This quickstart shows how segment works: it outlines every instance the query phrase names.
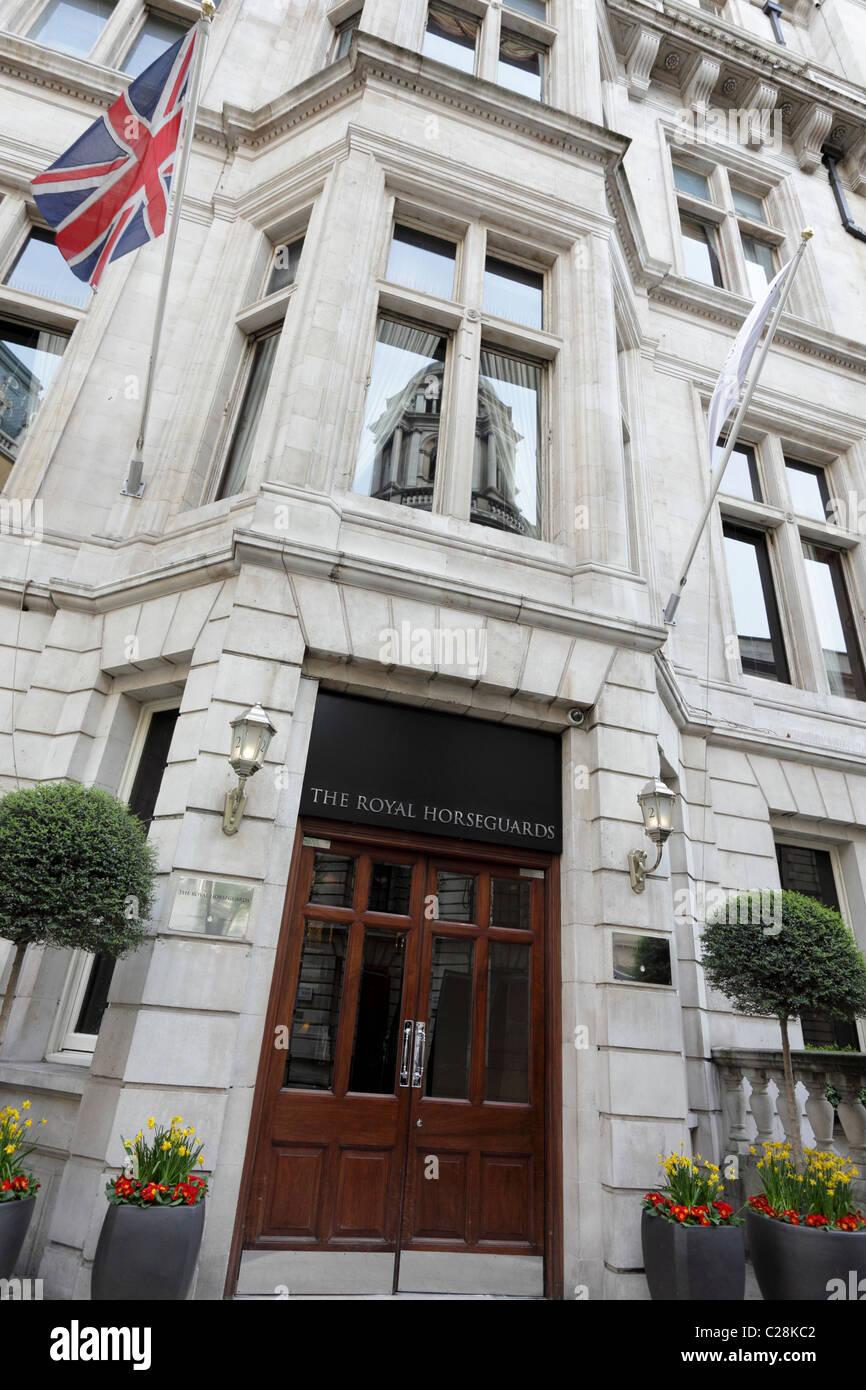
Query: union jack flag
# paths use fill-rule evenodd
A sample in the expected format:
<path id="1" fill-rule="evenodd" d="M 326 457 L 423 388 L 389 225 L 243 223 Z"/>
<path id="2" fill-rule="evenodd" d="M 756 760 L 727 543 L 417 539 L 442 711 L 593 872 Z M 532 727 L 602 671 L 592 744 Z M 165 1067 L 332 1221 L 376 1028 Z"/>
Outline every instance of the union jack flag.
<path id="1" fill-rule="evenodd" d="M 56 244 L 75 275 L 96 289 L 107 264 L 160 236 L 165 230 L 169 194 L 199 30 L 197 25 L 140 74 L 111 106 L 53 165 L 34 179 L 31 185 L 38 208 L 56 232 Z"/>

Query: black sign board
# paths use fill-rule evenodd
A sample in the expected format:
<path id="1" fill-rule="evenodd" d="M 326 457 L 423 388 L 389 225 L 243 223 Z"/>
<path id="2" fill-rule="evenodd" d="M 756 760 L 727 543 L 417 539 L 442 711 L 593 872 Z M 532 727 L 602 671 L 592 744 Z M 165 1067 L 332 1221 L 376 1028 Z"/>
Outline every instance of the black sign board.
<path id="1" fill-rule="evenodd" d="M 560 741 L 556 736 L 458 716 L 319 691 L 300 807 L 302 815 L 560 853 L 562 838 Z"/>

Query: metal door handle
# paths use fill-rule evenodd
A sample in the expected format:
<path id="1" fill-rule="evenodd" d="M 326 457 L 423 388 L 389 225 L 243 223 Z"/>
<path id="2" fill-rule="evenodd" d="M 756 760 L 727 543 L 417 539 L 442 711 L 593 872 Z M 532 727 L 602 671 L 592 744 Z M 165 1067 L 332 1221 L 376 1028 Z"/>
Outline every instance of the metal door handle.
<path id="1" fill-rule="evenodd" d="M 411 1040 L 414 1024 L 412 1020 L 406 1019 L 403 1025 L 403 1036 L 400 1071 L 400 1079 L 399 1083 L 401 1087 L 408 1087 L 410 1083 L 410 1065 L 409 1061 Z"/>
<path id="2" fill-rule="evenodd" d="M 415 1025 L 415 1032 L 412 1071 L 412 1087 L 417 1089 L 421 1086 L 424 1067 L 426 1035 L 426 1026 L 425 1022 L 417 1021 Z"/>

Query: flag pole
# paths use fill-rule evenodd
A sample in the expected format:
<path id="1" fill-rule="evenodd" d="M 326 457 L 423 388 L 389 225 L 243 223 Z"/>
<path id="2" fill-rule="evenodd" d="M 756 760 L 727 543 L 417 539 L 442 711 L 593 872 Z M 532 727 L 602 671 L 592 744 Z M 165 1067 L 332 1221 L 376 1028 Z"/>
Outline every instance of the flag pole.
<path id="1" fill-rule="evenodd" d="M 151 405 L 154 380 L 163 328 L 168 291 L 180 222 L 182 204 L 193 140 L 209 31 L 216 9 L 213 0 L 201 0 L 200 40 L 197 44 L 189 96 L 184 113 L 184 132 L 175 174 L 172 179 L 170 216 L 163 261 L 163 267 L 147 370 L 140 423 L 133 456 L 121 491 L 122 495 L 139 498 L 143 495 L 145 484 L 143 480 L 143 453 Z"/>
<path id="2" fill-rule="evenodd" d="M 676 614 L 695 554 L 721 484 L 729 460 L 736 444 L 741 425 L 752 399 L 802 257 L 813 232 L 808 228 L 801 233 L 801 241 L 782 289 L 760 352 L 756 366 L 741 401 L 732 426 L 727 438 L 722 457 L 714 475 L 710 493 L 682 566 L 677 587 L 671 594 L 664 610 L 664 623 L 675 626 Z"/>

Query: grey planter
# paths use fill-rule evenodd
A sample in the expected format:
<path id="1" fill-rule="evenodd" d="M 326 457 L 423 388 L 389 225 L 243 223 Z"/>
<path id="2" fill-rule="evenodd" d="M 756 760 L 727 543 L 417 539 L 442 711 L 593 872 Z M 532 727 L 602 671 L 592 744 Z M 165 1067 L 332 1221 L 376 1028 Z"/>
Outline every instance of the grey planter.
<path id="1" fill-rule="evenodd" d="M 7 1278 L 13 1275 L 35 1207 L 36 1195 L 0 1203 L 0 1278 Z"/>
<path id="2" fill-rule="evenodd" d="M 862 1292 L 866 1291 L 866 1231 L 856 1232 L 831 1231 L 791 1225 L 750 1210 L 746 1214 L 749 1248 L 755 1274 L 763 1299 L 767 1301 L 829 1301 L 832 1293 L 837 1298 L 859 1297 L 857 1291 L 860 1281 L 864 1281 Z"/>
<path id="3" fill-rule="evenodd" d="M 643 1210 L 641 1231 L 645 1270 L 651 1296 L 654 1301 L 743 1301 L 745 1289 L 745 1256 L 742 1226 L 681 1226 Z"/>
<path id="4" fill-rule="evenodd" d="M 186 1299 L 192 1282 L 202 1238 L 205 1215 L 204 1200 L 193 1206 L 158 1206 L 145 1208 L 132 1205 L 109 1204 L 99 1238 L 91 1275 L 91 1298 L 97 1301 L 166 1301 Z"/>

